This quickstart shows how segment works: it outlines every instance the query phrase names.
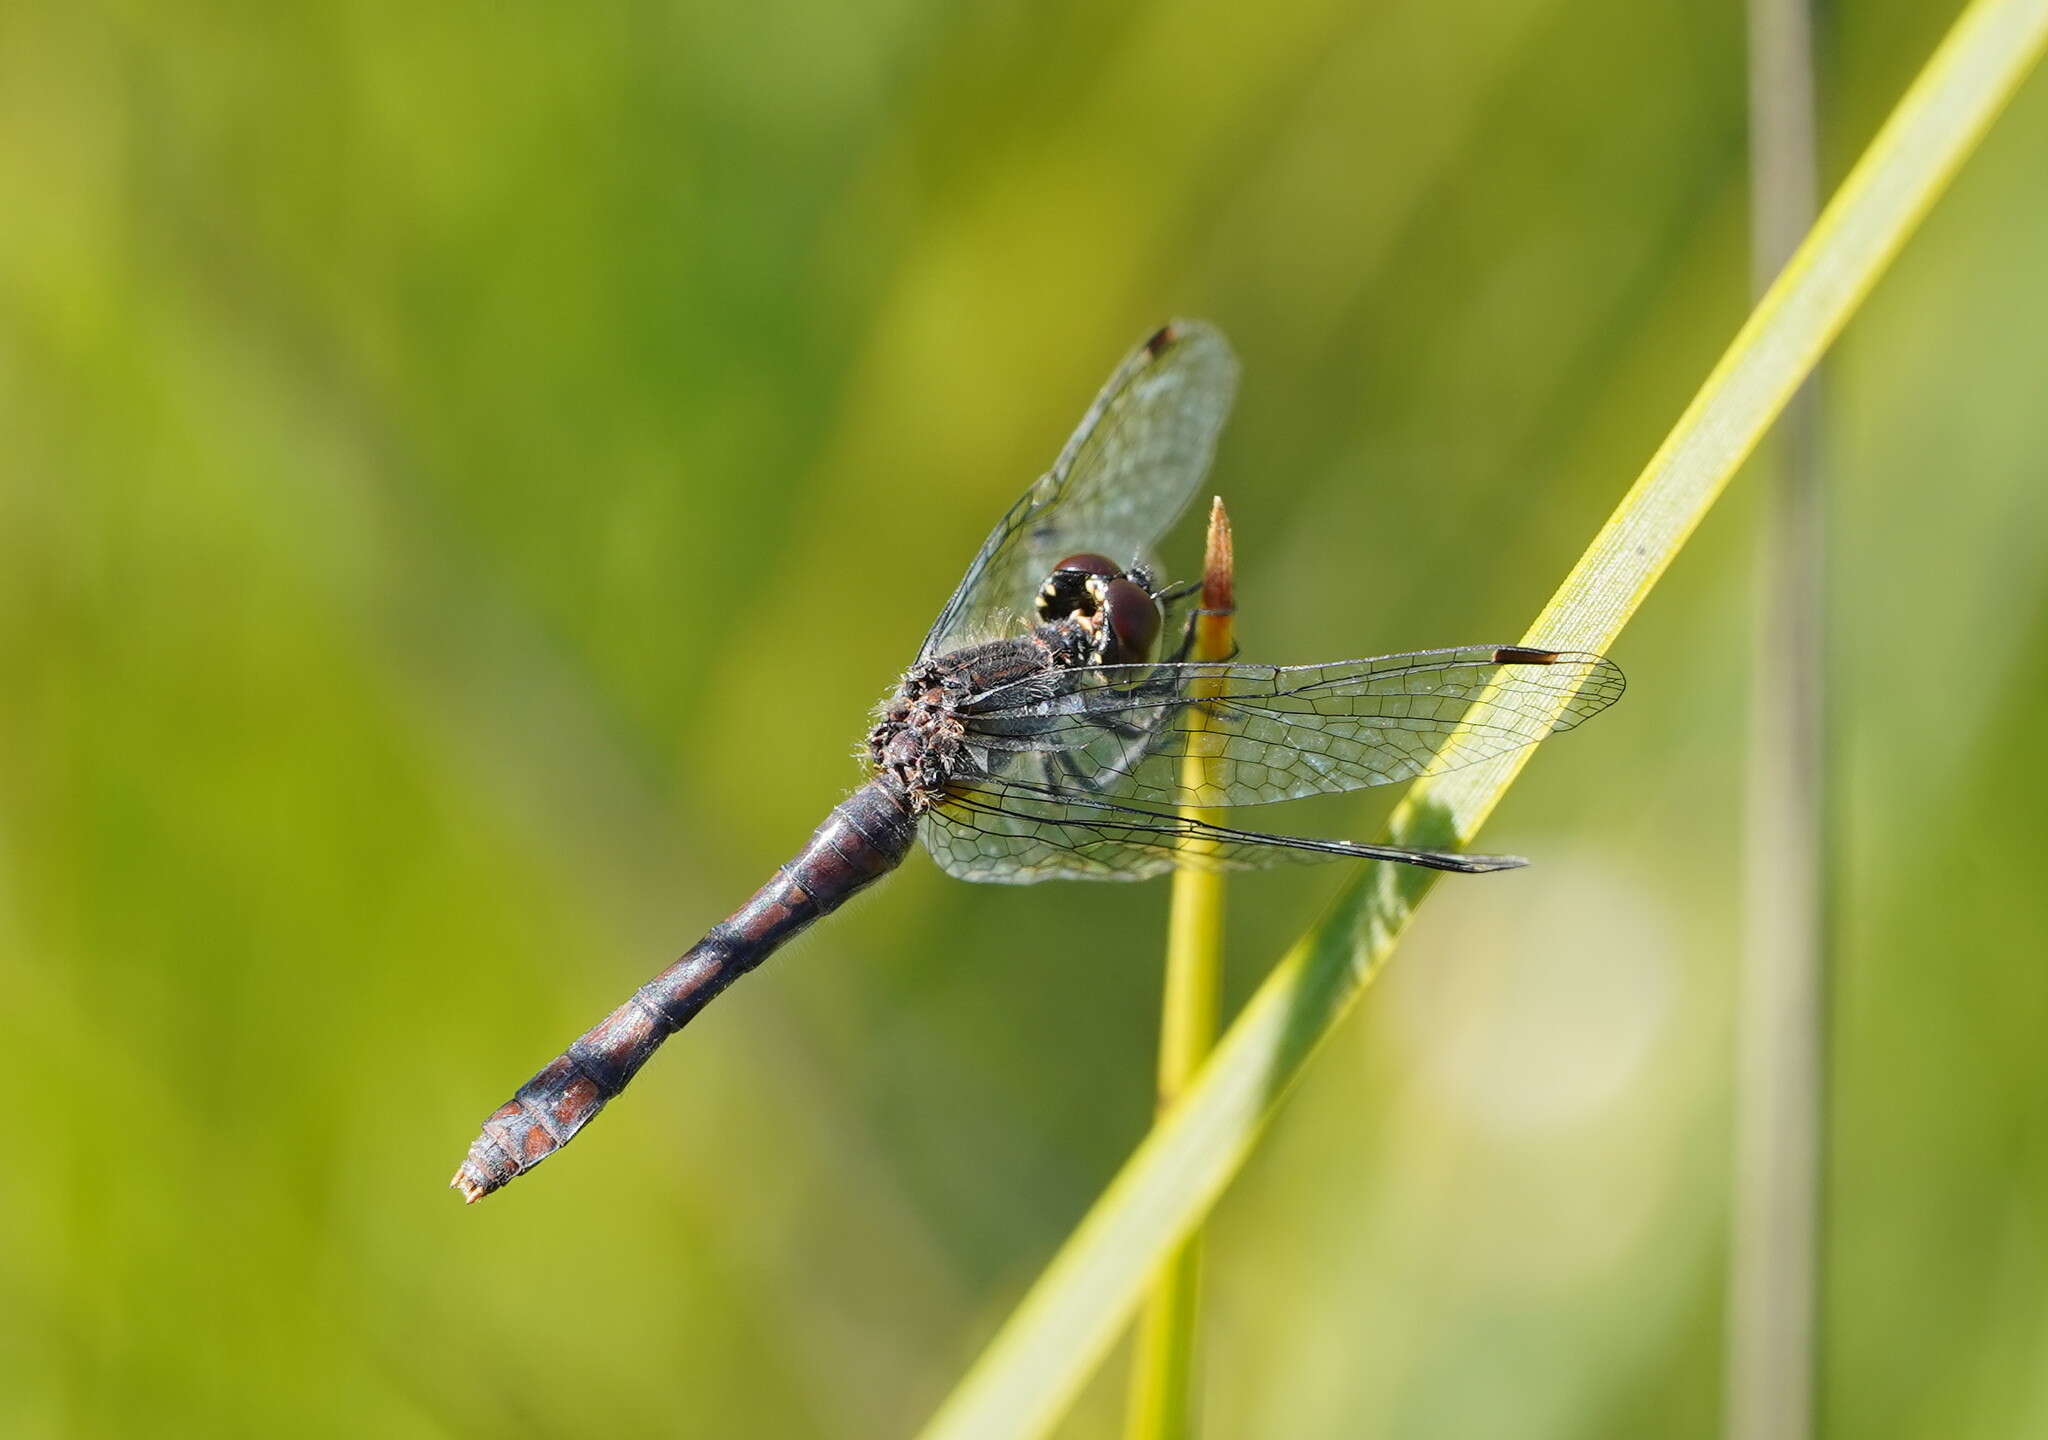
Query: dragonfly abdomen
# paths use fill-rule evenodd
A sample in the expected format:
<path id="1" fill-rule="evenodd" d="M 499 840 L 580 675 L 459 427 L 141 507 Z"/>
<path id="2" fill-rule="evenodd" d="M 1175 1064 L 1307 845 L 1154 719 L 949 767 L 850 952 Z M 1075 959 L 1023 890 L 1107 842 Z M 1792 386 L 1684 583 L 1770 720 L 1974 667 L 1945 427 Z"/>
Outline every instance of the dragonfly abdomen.
<path id="1" fill-rule="evenodd" d="M 451 1184 L 472 1202 L 508 1183 L 563 1146 L 629 1083 L 658 1047 L 736 979 L 759 965 L 792 937 L 900 864 L 913 842 L 916 827 L 901 789 L 887 780 L 869 782 L 833 809 L 803 849 L 741 908 L 529 1080 L 487 1120 Z"/>

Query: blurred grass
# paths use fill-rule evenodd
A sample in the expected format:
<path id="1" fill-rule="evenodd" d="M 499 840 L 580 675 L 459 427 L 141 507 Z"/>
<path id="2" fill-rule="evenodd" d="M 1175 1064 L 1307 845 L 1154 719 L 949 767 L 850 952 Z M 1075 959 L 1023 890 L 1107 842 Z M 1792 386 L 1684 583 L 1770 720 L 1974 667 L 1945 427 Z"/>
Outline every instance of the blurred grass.
<path id="1" fill-rule="evenodd" d="M 1494 637 L 1531 610 L 1694 384 L 1744 305 L 1740 14 L 1590 0 L 1373 7 L 690 8 L 79 6 L 20 0 L 0 12 L 0 1032 L 25 1085 L 0 1189 L 0 1432 L 15 1434 L 903 1434 L 928 1410 L 1145 1126 L 1161 890 L 959 887 L 917 864 L 722 1001 L 567 1165 L 495 1214 L 461 1212 L 438 1185 L 481 1108 L 752 889 L 852 780 L 846 750 L 989 522 L 1051 454 L 1128 337 L 1169 312 L 1213 315 L 1247 357 L 1246 389 L 1220 465 L 1263 659 L 1298 660 Z M 1706 529 L 1624 647 L 1630 702 L 1522 781 L 1498 842 L 1542 862 L 1431 908 L 1369 1018 L 1338 1038 L 1215 1222 L 1213 1434 L 1708 1435 L 1717 1401 L 1727 1022 L 1747 561 L 1739 514 Z M 2005 1437 L 2047 1424 L 2048 1164 L 2037 1125 L 2048 908 L 2035 885 L 2028 722 L 2048 693 L 2037 408 L 2048 102 L 2026 93 L 1843 343 L 1830 441 L 1840 457 L 1845 954 L 1826 1404 L 1845 1434 Z M 1831 182 L 1959 7 L 1865 0 L 1829 9 Z M 1234 886 L 1231 947 L 1261 954 L 1336 882 L 1304 872 Z M 1365 834 L 1379 812 L 1346 802 L 1287 819 Z M 1114 1434 L 1120 1396 L 1091 1390 L 1069 1431 Z M 798 664 L 804 704 L 759 703 Z"/>
<path id="2" fill-rule="evenodd" d="M 1824 1338 L 1816 1323 L 1824 1253 L 1820 1185 L 1828 1151 L 1829 907 L 1830 743 L 1828 733 L 1827 473 L 1819 441 L 1824 369 L 1818 366 L 1760 448 L 1762 500 L 1757 521 L 1745 812 L 1744 938 L 1737 960 L 1724 1433 L 1731 1440 L 1809 1440 L 1820 1424 L 1813 1397 Z M 1817 214 L 1819 141 L 1815 131 L 1814 8 L 1809 0 L 1748 0 L 1747 26 L 1752 278 L 1761 294 L 1796 250 Z"/>

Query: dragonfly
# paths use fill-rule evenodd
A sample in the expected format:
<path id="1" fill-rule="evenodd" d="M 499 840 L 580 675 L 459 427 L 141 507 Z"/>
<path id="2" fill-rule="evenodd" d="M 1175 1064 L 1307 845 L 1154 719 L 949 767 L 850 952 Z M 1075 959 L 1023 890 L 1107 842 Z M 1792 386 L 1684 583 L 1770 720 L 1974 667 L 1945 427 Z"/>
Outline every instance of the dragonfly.
<path id="1" fill-rule="evenodd" d="M 501 1188 L 562 1148 L 626 1087 L 656 1050 L 718 995 L 802 931 L 899 866 L 919 839 L 946 873 L 975 882 L 1030 883 L 1051 879 L 1139 880 L 1184 865 L 1241 870 L 1284 861 L 1380 860 L 1467 874 L 1522 866 L 1524 859 L 1275 834 L 1222 823 L 1209 812 L 1412 780 L 1499 756 L 1581 723 L 1622 696 L 1624 676 L 1606 657 L 1515 644 L 1480 645 L 1295 666 L 1190 659 L 1197 586 L 1165 586 L 1151 550 L 1182 513 L 1207 472 L 1235 390 L 1238 364 L 1220 332 L 1201 321 L 1175 321 L 1150 336 L 1120 363 L 1053 464 L 1001 518 L 926 635 L 913 663 L 881 706 L 861 752 L 867 778 L 749 901 L 532 1077 L 486 1121 L 451 1184 L 471 1203 Z"/>

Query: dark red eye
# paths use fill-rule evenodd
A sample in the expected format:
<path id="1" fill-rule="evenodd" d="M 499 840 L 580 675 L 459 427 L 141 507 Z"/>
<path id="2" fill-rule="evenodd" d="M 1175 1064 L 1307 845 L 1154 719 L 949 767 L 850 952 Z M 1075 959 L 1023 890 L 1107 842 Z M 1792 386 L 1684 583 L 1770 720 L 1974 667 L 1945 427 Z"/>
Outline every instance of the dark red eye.
<path id="1" fill-rule="evenodd" d="M 1063 559 L 1054 567 L 1054 571 L 1073 571 L 1105 578 L 1120 576 L 1124 573 L 1124 568 L 1102 555 L 1094 553 L 1079 553 Z"/>
<path id="2" fill-rule="evenodd" d="M 1106 613 L 1108 643 L 1105 647 L 1104 664 L 1139 664 L 1149 660 L 1160 631 L 1161 619 L 1158 605 L 1143 587 L 1128 579 L 1116 578 L 1104 586 L 1104 609 Z"/>

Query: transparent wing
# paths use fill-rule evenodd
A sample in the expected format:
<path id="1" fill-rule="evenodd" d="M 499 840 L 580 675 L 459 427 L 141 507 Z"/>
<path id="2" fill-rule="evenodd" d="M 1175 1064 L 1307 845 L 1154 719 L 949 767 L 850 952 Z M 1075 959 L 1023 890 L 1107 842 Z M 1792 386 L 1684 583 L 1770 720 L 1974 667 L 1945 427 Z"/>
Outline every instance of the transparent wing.
<path id="1" fill-rule="evenodd" d="M 990 775 L 1056 790 L 1156 805 L 1239 806 L 1370 787 L 1460 768 L 1570 729 L 1620 699 L 1626 682 L 1619 668 L 1602 656 L 1511 646 L 1478 646 L 1294 667 L 1195 663 L 1056 671 L 989 691 L 959 705 L 971 750 Z M 1207 759 L 1205 784 L 1184 792 L 1181 760 L 1193 752 Z"/>
<path id="2" fill-rule="evenodd" d="M 1016 616 L 1027 616 L 1039 587 L 1056 562 L 1072 553 L 1099 552 L 1121 563 L 1136 561 L 1183 512 L 1208 467 L 1234 391 L 1237 363 L 1220 333 L 1202 322 L 1176 320 L 1153 335 L 1118 366 L 1051 468 L 1025 492 L 988 537 L 920 649 L 919 659 L 992 635 Z"/>
<path id="3" fill-rule="evenodd" d="M 1341 841 L 1266 834 L 1218 825 L 1175 814 L 1013 782 L 989 781 L 957 787 L 922 818 L 921 835 L 940 866 L 956 878 L 985 882 L 1028 883 L 1057 878 L 1131 880 L 1147 878 L 1181 864 L 1218 869 L 1260 868 L 1286 862 L 1311 862 L 1341 859 L 1381 859 L 1468 873 L 1512 868 L 1527 863 L 1516 857 L 1422 851 Z"/>

